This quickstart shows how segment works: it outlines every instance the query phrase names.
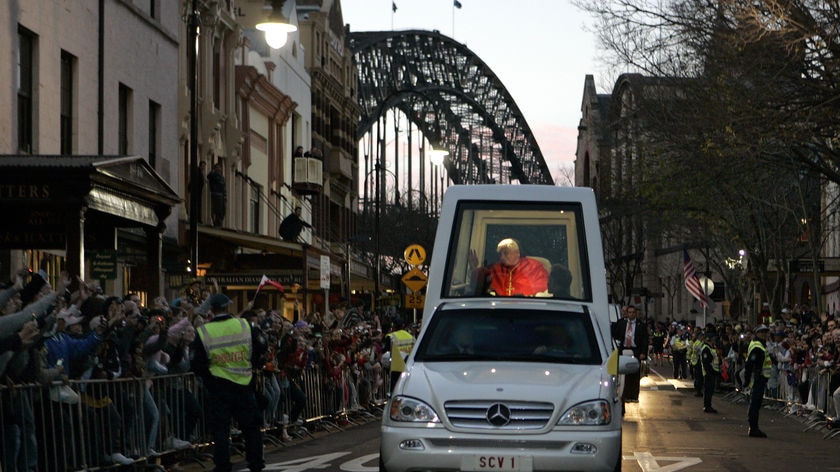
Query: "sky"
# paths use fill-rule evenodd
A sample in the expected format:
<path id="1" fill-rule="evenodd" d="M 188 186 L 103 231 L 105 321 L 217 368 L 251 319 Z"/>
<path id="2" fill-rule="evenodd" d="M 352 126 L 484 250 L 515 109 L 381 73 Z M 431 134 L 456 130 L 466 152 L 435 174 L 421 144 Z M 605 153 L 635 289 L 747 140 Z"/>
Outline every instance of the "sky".
<path id="1" fill-rule="evenodd" d="M 341 0 L 344 21 L 353 32 L 416 29 L 435 30 L 464 44 L 493 70 L 513 98 L 535 136 L 552 176 L 557 180 L 560 167 L 573 167 L 585 75 L 595 74 L 595 84 L 600 83 L 596 65 L 596 40 L 593 33 L 586 31 L 585 25 L 592 25 L 592 19 L 572 5 L 569 0 L 460 0 L 461 9 L 454 8 L 454 0 L 393 0 L 398 10 L 392 13 L 392 0 Z"/>

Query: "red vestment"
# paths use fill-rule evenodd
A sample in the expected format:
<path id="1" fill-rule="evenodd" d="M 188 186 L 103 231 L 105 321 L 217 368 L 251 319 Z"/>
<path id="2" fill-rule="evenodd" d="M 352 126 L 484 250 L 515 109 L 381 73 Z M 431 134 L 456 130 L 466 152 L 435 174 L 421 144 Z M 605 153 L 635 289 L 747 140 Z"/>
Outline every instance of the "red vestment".
<path id="1" fill-rule="evenodd" d="M 492 265 L 490 269 L 491 286 L 493 291 L 499 296 L 508 296 L 517 295 L 532 296 L 548 290 L 548 279 L 549 275 L 542 263 L 536 260 L 522 256 L 516 266 L 508 267 L 498 263 Z"/>

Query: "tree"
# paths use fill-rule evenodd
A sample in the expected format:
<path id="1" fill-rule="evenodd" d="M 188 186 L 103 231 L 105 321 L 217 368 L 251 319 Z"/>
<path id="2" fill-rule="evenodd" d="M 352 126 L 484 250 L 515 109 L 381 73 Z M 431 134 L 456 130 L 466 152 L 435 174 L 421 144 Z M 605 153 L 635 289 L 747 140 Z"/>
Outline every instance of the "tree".
<path id="1" fill-rule="evenodd" d="M 728 0 L 658 2 L 646 0 L 583 0 L 575 2 L 598 19 L 596 32 L 615 65 L 650 75 L 636 88 L 633 101 L 621 104 L 634 108 L 610 124 L 620 132 L 625 125 L 619 120 L 629 116 L 639 130 L 632 142 L 619 142 L 617 149 L 633 148 L 634 172 L 628 192 L 618 198 L 633 201 L 637 213 L 647 216 L 643 225 L 650 241 L 698 239 L 714 242 L 721 255 L 739 245 L 749 249 L 750 269 L 763 282 L 757 286 L 765 300 L 778 300 L 785 289 L 786 261 L 805 255 L 814 258 L 819 254 L 826 226 L 819 204 L 822 183 L 838 181 L 838 122 L 837 60 L 840 43 L 835 25 L 840 23 L 840 10 L 831 2 L 802 0 L 745 2 Z M 805 248 L 801 239 L 803 220 L 811 224 Z"/>
<path id="2" fill-rule="evenodd" d="M 712 99 L 712 103 L 738 105 L 734 107 L 716 107 L 714 111 L 725 113 L 728 119 L 709 121 L 724 126 L 718 131 L 726 131 L 726 140 L 712 140 L 709 144 L 732 145 L 751 150 L 772 165 L 790 159 L 832 182 L 840 183 L 840 119 L 840 81 L 837 75 L 840 70 L 840 10 L 835 2 L 823 0 L 760 0 L 753 2 L 734 0 L 683 0 L 668 2 L 653 0 L 575 0 L 575 4 L 594 15 L 598 23 L 594 29 L 614 68 L 622 70 L 630 69 L 650 76 L 692 80 L 681 83 L 695 89 L 688 97 Z M 786 143 L 785 153 L 779 154 L 778 143 Z"/>
<path id="3" fill-rule="evenodd" d="M 382 205 L 382 210 L 379 216 L 379 254 L 382 273 L 391 278 L 391 286 L 395 288 L 401 287 L 400 279 L 404 273 L 410 269 L 404 258 L 404 249 L 412 244 L 419 244 L 427 250 L 427 264 L 431 257 L 437 223 L 437 216 L 429 212 L 425 194 L 411 192 L 402 196 L 399 202 L 394 202 Z M 377 255 L 376 244 L 376 202 L 360 212 L 357 223 L 361 233 L 371 235 L 355 246 L 363 255 L 363 260 L 371 267 L 375 267 Z"/>

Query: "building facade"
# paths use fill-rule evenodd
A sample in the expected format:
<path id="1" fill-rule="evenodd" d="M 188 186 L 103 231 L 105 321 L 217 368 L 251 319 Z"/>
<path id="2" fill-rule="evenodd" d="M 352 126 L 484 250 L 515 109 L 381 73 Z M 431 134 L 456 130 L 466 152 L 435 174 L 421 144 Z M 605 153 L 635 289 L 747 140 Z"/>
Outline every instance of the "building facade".
<path id="1" fill-rule="evenodd" d="M 320 70 L 309 65 L 310 51 L 317 46 L 310 43 L 325 16 L 334 24 L 341 24 L 340 3 L 283 2 L 282 14 L 298 28 L 281 48 L 271 49 L 260 32 L 254 29 L 262 13 L 261 2 L 244 0 L 224 9 L 201 13 L 218 15 L 208 22 L 213 29 L 200 35 L 199 50 L 212 51 L 210 56 L 199 52 L 199 116 L 198 155 L 207 170 L 221 161 L 227 190 L 225 218 L 218 224 L 212 224 L 212 194 L 204 189 L 198 235 L 199 276 L 217 281 L 241 305 L 253 300 L 257 306 L 280 308 L 288 319 L 330 309 L 328 304 L 340 301 L 349 290 L 347 238 L 352 217 L 348 194 L 354 176 L 355 124 L 358 120 L 357 106 L 346 101 L 338 104 L 343 111 L 335 126 L 313 126 L 325 109 L 335 111 L 336 103 L 325 105 L 317 100 L 316 83 L 325 88 Z M 340 81 L 329 75 L 331 89 L 340 97 L 351 97 L 357 78 L 354 68 L 346 67 Z M 284 220 L 293 216 L 297 207 L 304 225 L 299 234 L 281 239 L 278 229 Z M 291 289 L 282 294 L 269 287 L 257 291 L 263 274 Z M 172 290 L 191 281 L 191 273 L 170 278 Z M 332 38 L 343 44 L 343 27 Z M 330 165 L 340 162 L 338 175 Z M 354 283 L 361 284 L 364 279 L 357 276 Z M 342 60 L 349 65 L 349 55 Z"/>
<path id="2" fill-rule="evenodd" d="M 180 21 L 178 5 L 171 2 L 133 2 L 110 0 L 94 3 L 81 0 L 36 0 L 24 2 L 6 2 L 0 9 L 0 41 L 9 46 L 0 51 L 0 61 L 6 73 L 0 75 L 3 90 L 0 94 L 0 164 L 3 168 L 3 197 L 0 209 L 18 223 L 4 230 L 0 259 L 3 274 L 11 274 L 23 267 L 45 267 L 54 283 L 62 267 L 87 279 L 99 279 L 107 291 L 119 293 L 134 291 L 155 295 L 162 290 L 166 250 L 177 247 L 178 229 L 176 208 L 182 191 L 177 150 L 177 59 L 179 52 L 178 26 Z"/>
<path id="3" fill-rule="evenodd" d="M 209 286 L 211 279 L 234 298 L 239 308 L 254 300 L 263 274 L 289 287 L 285 294 L 269 289 L 262 290 L 260 301 L 267 307 L 282 307 L 288 318 L 327 308 L 326 303 L 350 291 L 348 239 L 354 222 L 351 200 L 357 173 L 355 131 L 359 111 L 354 102 L 357 74 L 348 53 L 343 53 L 344 31 L 339 2 L 284 2 L 283 12 L 299 29 L 282 49 L 270 49 L 254 28 L 265 2 L 254 0 L 204 2 L 187 0 L 177 2 L 114 0 L 98 2 L 37 0 L 9 3 L 0 9 L 3 42 L 14 46 L 0 52 L 0 59 L 9 73 L 0 75 L 6 86 L 0 96 L 0 164 L 6 176 L 0 179 L 1 209 L 22 223 L 4 230 L 0 238 L 0 269 L 10 275 L 22 267 L 45 266 L 54 282 L 63 266 L 87 279 L 101 280 L 108 293 L 140 292 L 145 302 L 161 294 L 176 299 L 197 277 Z M 280 238 L 277 227 L 300 206 L 305 227 L 293 241 Z M 190 46 L 191 22 L 199 23 L 194 57 Z M 305 161 L 296 162 L 295 148 L 308 150 Z M 306 163 L 312 173 L 304 178 L 295 164 Z M 323 65 L 309 50 L 327 52 Z M 224 187 L 224 199 L 215 198 L 212 190 Z M 207 177 L 217 165 L 220 177 Z M 364 285 L 364 273 L 354 283 Z M 195 69 L 195 89 L 190 73 Z"/>
<path id="4" fill-rule="evenodd" d="M 359 172 L 357 130 L 361 111 L 358 102 L 358 71 L 347 43 L 347 28 L 343 21 L 340 0 L 297 0 L 297 7 L 301 41 L 304 46 L 304 60 L 312 81 L 312 127 L 311 148 L 323 156 L 323 193 L 311 197 L 315 235 L 322 243 L 321 250 L 328 252 L 333 259 L 331 271 L 334 275 L 341 274 L 340 283 L 344 290 L 331 290 L 333 300 L 338 299 L 341 292 L 345 298 L 350 297 L 350 292 L 369 291 L 373 286 L 369 268 L 355 262 L 350 252 L 350 242 L 357 234 L 356 221 L 359 181 Z M 343 261 L 343 266 L 334 262 Z"/>
<path id="5" fill-rule="evenodd" d="M 715 239 L 701 228 L 671 227 L 644 211 L 644 203 L 634 204 L 637 186 L 643 185 L 646 158 L 652 149 L 651 134 L 646 132 L 646 97 L 661 97 L 675 88 L 663 79 L 625 73 L 618 78 L 610 94 L 598 94 L 592 76 L 585 77 L 576 159 L 576 185 L 594 187 L 598 199 L 610 291 L 616 303 L 634 303 L 649 316 L 657 320 L 672 319 L 696 321 L 744 316 L 753 321 L 763 303 L 768 303 L 779 314 L 783 307 L 793 308 L 802 304 L 831 312 L 840 309 L 840 292 L 838 252 L 837 217 L 833 207 L 837 194 L 836 185 L 823 185 L 820 196 L 813 190 L 805 190 L 802 199 L 811 214 L 825 215 L 823 221 L 811 222 L 805 227 L 787 227 L 779 232 L 786 246 L 763 259 L 745 247 L 741 254 L 728 254 L 708 241 Z M 688 254 L 701 281 L 705 277 L 712 282 L 711 304 L 705 311 L 684 287 L 684 248 Z M 809 243 L 819 241 L 819 257 L 810 256 Z M 819 184 L 813 182 L 808 188 L 819 189 Z M 766 267 L 748 267 L 763 262 Z M 815 239 L 810 231 L 819 233 Z"/>
<path id="6" fill-rule="evenodd" d="M 646 144 L 643 124 L 636 109 L 639 105 L 637 98 L 659 84 L 656 80 L 636 74 L 623 74 L 617 80 L 610 94 L 598 94 L 592 75 L 585 76 L 575 164 L 576 186 L 591 186 L 595 191 L 599 206 L 610 293 L 615 303 L 631 303 L 637 305 L 649 317 L 660 320 L 667 318 L 696 321 L 702 319 L 702 310 L 683 286 L 683 248 L 688 239 L 679 240 L 672 232 L 659 231 L 654 224 L 643 216 L 632 202 L 630 190 L 639 183 Z M 707 265 L 701 248 L 688 248 L 698 273 L 702 273 Z M 722 316 L 723 306 L 714 303 L 705 313 L 709 319 Z"/>

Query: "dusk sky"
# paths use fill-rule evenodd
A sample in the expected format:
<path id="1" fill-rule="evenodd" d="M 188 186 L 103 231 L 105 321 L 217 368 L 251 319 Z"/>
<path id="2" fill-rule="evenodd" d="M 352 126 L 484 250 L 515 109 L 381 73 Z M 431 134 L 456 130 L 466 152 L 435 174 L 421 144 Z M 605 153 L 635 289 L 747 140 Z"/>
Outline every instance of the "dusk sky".
<path id="1" fill-rule="evenodd" d="M 436 30 L 464 44 L 484 61 L 501 80 L 524 115 L 535 136 L 552 175 L 557 180 L 559 167 L 569 167 L 573 164 L 585 74 L 594 74 L 596 84 L 600 84 L 600 69 L 596 69 L 596 47 L 594 34 L 585 31 L 585 25 L 592 25 L 592 19 L 565 0 L 459 0 L 463 8 L 455 9 L 453 0 L 393 0 L 398 10 L 392 13 L 392 0 L 341 0 L 344 22 L 350 24 L 351 31 L 372 31 L 417 29 Z"/>

